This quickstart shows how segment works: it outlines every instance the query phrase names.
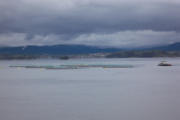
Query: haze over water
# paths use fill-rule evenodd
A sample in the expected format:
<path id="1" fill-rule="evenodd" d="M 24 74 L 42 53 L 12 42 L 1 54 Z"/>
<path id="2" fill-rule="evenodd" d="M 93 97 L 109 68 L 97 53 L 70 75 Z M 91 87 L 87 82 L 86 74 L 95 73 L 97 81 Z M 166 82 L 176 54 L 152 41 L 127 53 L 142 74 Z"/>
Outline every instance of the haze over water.
<path id="1" fill-rule="evenodd" d="M 63 61 L 61 60 L 24 60 L 4 61 L 0 61 L 0 119 L 3 120 L 180 120 L 180 93 L 179 95 L 180 88 L 180 58 L 130 58 L 128 59 L 79 59 Z M 36 69 L 16 68 L 10 68 L 9 65 L 59 65 L 61 64 L 126 64 L 136 66 L 133 68 L 97 68 L 79 69 L 57 70 Z M 170 67 L 161 67 L 156 65 L 162 60 L 166 60 L 174 65 Z"/>

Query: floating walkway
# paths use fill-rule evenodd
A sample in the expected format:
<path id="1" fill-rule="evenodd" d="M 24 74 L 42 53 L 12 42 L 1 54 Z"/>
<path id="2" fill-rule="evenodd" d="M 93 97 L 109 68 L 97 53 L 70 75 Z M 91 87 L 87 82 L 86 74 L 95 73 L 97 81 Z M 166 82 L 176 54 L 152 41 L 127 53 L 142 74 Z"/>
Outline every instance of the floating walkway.
<path id="1" fill-rule="evenodd" d="M 63 65 L 51 66 L 49 65 L 45 66 L 47 65 L 42 66 L 34 65 L 27 65 L 23 66 L 25 65 L 20 66 L 22 65 L 13 66 L 9 66 L 9 67 L 20 68 L 18 67 L 25 68 L 36 68 L 51 69 L 75 69 L 90 68 L 132 68 L 135 66 L 129 65 L 112 65 L 100 64 L 102 65 L 92 64 L 88 65 L 82 64 L 79 64 L 75 65 Z"/>

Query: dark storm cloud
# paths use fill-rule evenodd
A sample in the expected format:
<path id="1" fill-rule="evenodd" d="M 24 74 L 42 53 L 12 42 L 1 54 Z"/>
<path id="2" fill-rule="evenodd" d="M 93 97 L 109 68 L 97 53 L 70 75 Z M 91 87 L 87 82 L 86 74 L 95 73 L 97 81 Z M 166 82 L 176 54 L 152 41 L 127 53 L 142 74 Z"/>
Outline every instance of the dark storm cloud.
<path id="1" fill-rule="evenodd" d="M 134 35 L 140 31 L 153 31 L 158 33 L 167 32 L 174 32 L 176 36 L 180 32 L 180 18 L 179 14 L 180 8 L 180 3 L 177 1 L 173 1 L 169 2 L 164 0 L 154 1 L 149 2 L 145 0 L 129 0 L 125 2 L 121 1 L 111 0 L 113 1 L 103 0 L 65 0 L 60 1 L 56 0 L 7 0 L 5 1 L 0 1 L 0 33 L 1 39 L 6 39 L 6 35 L 8 40 L 10 33 L 13 37 L 21 35 L 24 42 L 21 43 L 28 44 L 34 43 L 45 44 L 66 43 L 75 43 L 76 40 L 82 36 L 86 36 L 88 40 L 88 36 L 95 35 L 94 37 L 101 35 L 116 34 L 122 33 L 126 31 L 132 31 Z M 54 42 L 55 43 L 50 42 L 50 41 L 46 43 L 46 40 L 51 36 Z M 12 44 L 4 41 L 0 43 L 10 45 Z M 97 41 L 102 41 L 97 39 L 93 44 L 100 43 Z M 28 41 L 32 41 L 36 39 L 35 43 Z M 121 37 L 119 44 L 121 46 Z M 112 44 L 114 44 L 112 39 Z M 179 37 L 175 37 L 174 39 Z"/>

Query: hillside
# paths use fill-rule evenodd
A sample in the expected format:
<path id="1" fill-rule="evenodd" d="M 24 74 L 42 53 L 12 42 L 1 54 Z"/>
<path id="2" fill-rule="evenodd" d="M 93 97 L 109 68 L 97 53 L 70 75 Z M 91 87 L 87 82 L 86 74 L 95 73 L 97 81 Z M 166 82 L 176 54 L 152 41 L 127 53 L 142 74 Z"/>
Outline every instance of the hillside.
<path id="1" fill-rule="evenodd" d="M 35 46 L 19 47 L 1 47 L 0 50 L 0 54 L 16 54 L 33 55 L 40 55 L 44 54 L 49 55 L 72 55 L 81 54 L 98 53 L 103 53 L 116 52 L 121 50 L 122 49 L 112 48 L 101 48 L 92 46 L 78 45 L 56 45 L 52 46 Z"/>
<path id="2" fill-rule="evenodd" d="M 117 58 L 136 57 L 180 57 L 180 43 L 174 43 L 176 44 L 166 45 L 168 46 L 163 46 L 148 48 L 138 48 L 129 50 L 127 47 L 127 49 L 109 48 L 102 48 L 93 46 L 77 45 L 64 45 L 44 46 L 36 46 L 18 47 L 1 47 L 0 50 L 0 59 L 29 59 L 48 58 L 56 58 L 60 59 L 77 58 L 87 58 L 98 57 Z"/>

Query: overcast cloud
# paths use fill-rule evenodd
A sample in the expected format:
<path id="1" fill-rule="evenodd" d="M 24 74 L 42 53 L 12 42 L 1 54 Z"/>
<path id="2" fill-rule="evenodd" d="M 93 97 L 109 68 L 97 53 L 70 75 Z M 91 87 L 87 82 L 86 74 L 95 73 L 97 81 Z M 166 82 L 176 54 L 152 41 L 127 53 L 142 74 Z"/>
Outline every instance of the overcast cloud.
<path id="1" fill-rule="evenodd" d="M 0 0 L 0 45 L 3 46 L 46 45 L 63 44 L 80 44 L 100 46 L 121 47 L 131 47 L 150 46 L 174 43 L 175 42 L 180 42 L 180 17 L 179 13 L 180 9 L 180 4 L 179 0 L 150 0 L 152 1 L 144 0 L 82 0 Z"/>

